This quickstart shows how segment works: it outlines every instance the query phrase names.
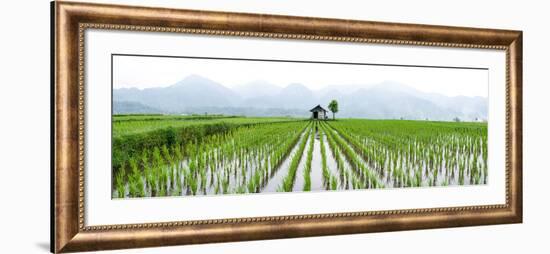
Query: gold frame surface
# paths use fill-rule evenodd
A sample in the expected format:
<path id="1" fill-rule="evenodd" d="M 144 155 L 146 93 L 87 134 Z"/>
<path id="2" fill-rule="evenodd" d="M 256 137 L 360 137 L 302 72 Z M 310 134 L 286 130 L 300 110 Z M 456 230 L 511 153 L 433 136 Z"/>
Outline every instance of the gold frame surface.
<path id="1" fill-rule="evenodd" d="M 53 78 L 53 131 L 52 150 L 53 154 L 52 177 L 52 252 L 67 252 L 234 241 L 314 236 L 434 228 L 511 223 L 520 223 L 522 219 L 522 31 L 403 24 L 333 19 L 219 12 L 65 2 L 52 2 L 53 25 Z M 317 214 L 207 220 L 117 225 L 85 226 L 84 194 L 84 31 L 91 28 L 100 29 L 178 33 L 193 33 L 225 36 L 264 37 L 288 40 L 315 40 L 445 47 L 497 49 L 506 51 L 506 204 L 345 213 Z"/>

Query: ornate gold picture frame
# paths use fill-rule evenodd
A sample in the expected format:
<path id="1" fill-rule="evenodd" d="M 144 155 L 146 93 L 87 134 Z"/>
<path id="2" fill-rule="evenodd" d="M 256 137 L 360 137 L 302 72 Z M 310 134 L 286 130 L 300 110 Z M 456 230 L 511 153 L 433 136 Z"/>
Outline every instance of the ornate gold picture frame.
<path id="1" fill-rule="evenodd" d="M 512 223 L 520 223 L 522 219 L 522 31 L 517 31 L 375 22 L 317 18 L 186 10 L 63 2 L 52 2 L 52 9 L 52 116 L 52 252 L 70 252 L 175 245 L 315 236 L 435 228 Z M 506 52 L 506 93 L 505 204 L 489 204 L 485 205 L 415 209 L 309 214 L 290 214 L 281 216 L 157 222 L 147 223 L 86 226 L 85 199 L 85 141 L 84 102 L 86 89 L 85 78 L 85 41 L 84 32 L 88 29 L 195 34 L 240 37 L 261 37 L 282 40 L 303 40 L 345 42 L 390 45 L 409 45 L 425 47 L 488 49 L 502 50 Z"/>

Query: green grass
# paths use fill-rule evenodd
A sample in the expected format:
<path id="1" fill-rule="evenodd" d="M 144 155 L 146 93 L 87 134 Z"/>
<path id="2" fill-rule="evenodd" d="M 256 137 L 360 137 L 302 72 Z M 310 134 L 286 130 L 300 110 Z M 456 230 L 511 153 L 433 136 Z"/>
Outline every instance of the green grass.
<path id="1" fill-rule="evenodd" d="M 141 115 L 133 116 L 129 115 L 117 116 L 113 116 L 113 136 L 115 138 L 128 135 L 144 133 L 162 129 L 171 128 L 177 129 L 183 127 L 207 125 L 224 123 L 238 125 L 263 123 L 284 122 L 302 120 L 302 119 L 282 117 L 249 117 L 227 116 L 188 116 L 166 115 Z"/>

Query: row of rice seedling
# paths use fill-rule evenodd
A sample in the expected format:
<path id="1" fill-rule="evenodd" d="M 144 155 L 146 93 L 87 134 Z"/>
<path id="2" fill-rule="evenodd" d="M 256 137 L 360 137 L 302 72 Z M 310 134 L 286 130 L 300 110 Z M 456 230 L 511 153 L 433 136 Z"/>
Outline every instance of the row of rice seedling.
<path id="1" fill-rule="evenodd" d="M 259 165 L 260 165 L 255 171 L 252 177 L 249 181 L 247 185 L 248 191 L 249 193 L 260 192 L 262 188 L 266 185 L 284 159 L 289 155 L 291 150 L 295 146 L 299 139 L 303 130 L 296 134 L 293 138 L 283 140 L 283 142 L 274 146 L 271 152 L 263 159 L 264 163 L 262 164 L 260 158 Z"/>
<path id="2" fill-rule="evenodd" d="M 333 147 L 338 147 L 344 156 L 355 171 L 363 179 L 366 186 L 363 187 L 367 188 L 385 188 L 384 184 L 379 178 L 377 174 L 366 165 L 363 161 L 344 139 L 342 139 L 338 133 L 325 124 L 322 124 L 324 131 L 333 144 Z M 361 185 L 358 182 L 357 185 Z M 359 186 L 353 186 L 356 187 L 361 187 Z"/>
<path id="3" fill-rule="evenodd" d="M 384 180 L 385 172 L 382 170 L 375 170 L 380 168 L 377 164 L 369 163 L 371 160 L 368 159 L 371 157 L 367 157 L 365 151 L 367 150 L 364 143 L 359 142 L 348 134 L 345 129 L 341 130 L 337 130 L 329 124 L 329 128 L 328 131 L 333 131 L 346 142 L 347 142 L 354 151 L 366 162 L 367 166 L 373 169 L 377 172 L 379 177 L 385 181 L 386 184 L 392 185 L 392 178 L 388 176 L 388 177 Z M 396 170 L 393 172 L 394 178 L 400 179 L 400 177 L 404 175 L 397 167 Z"/>
<path id="4" fill-rule="evenodd" d="M 303 172 L 304 176 L 303 175 L 304 179 L 303 191 L 310 191 L 311 189 L 311 170 L 314 146 L 314 143 L 315 135 L 311 134 L 309 140 L 308 144 L 309 142 L 307 153 L 306 161 L 305 163 Z M 317 124 L 316 121 L 313 125 L 315 126 Z"/>
<path id="5" fill-rule="evenodd" d="M 276 123 L 303 121 L 303 119 L 286 117 L 243 117 L 218 115 L 200 116 L 158 115 L 127 115 L 119 116 L 115 115 L 113 118 L 112 145 L 112 164 L 114 169 L 119 169 L 123 161 L 128 164 L 130 157 L 135 157 L 145 149 L 152 149 L 157 146 L 159 147 L 163 145 L 170 147 L 178 143 L 184 145 L 192 141 L 201 142 L 205 138 L 211 135 L 225 133 L 240 127 Z"/>
<path id="6" fill-rule="evenodd" d="M 320 139 L 319 141 L 320 145 L 321 159 L 321 167 L 323 180 L 323 184 L 324 184 L 326 189 L 334 190 L 338 189 L 339 185 L 338 184 L 338 178 L 332 174 L 330 169 L 328 168 L 327 163 L 327 155 L 326 148 L 324 142 L 324 132 L 321 130 L 322 133 L 319 135 Z M 342 173 L 341 176 L 343 186 L 345 186 L 345 173 Z M 342 172 L 346 172 L 343 170 L 339 171 Z M 336 165 L 339 165 L 338 161 Z"/>
<path id="7" fill-rule="evenodd" d="M 331 135 L 325 135 L 327 142 L 328 148 L 331 152 L 331 154 L 334 159 L 336 163 L 337 170 L 339 173 L 340 187 L 343 189 L 364 189 L 366 185 L 365 184 L 366 181 L 361 178 L 360 174 L 351 169 L 351 167 L 341 153 L 340 149 L 334 140 Z M 324 126 L 322 126 L 322 132 L 326 133 Z M 336 180 L 331 180 L 331 186 L 334 181 Z"/>
<path id="8" fill-rule="evenodd" d="M 155 196 L 186 195 L 231 193 L 258 192 L 261 186 L 269 179 L 270 171 L 284 158 L 285 154 L 296 142 L 307 122 L 293 122 L 291 123 L 280 123 L 258 126 L 245 126 L 226 133 L 212 135 L 200 142 L 191 142 L 186 145 L 177 144 L 171 147 L 155 147 L 151 150 L 143 150 L 139 158 L 132 157 L 129 161 L 131 165 L 129 175 L 124 165 L 115 174 L 114 184 L 117 197 L 127 196 L 132 197 Z"/>
<path id="9" fill-rule="evenodd" d="M 292 158 L 289 166 L 287 175 L 283 179 L 282 183 L 279 187 L 278 191 L 285 192 L 290 192 L 293 190 L 294 182 L 296 175 L 297 170 L 301 161 L 305 147 L 308 142 L 310 135 L 312 135 L 312 128 L 308 128 L 305 135 L 299 144 L 299 148 Z"/>
<path id="10" fill-rule="evenodd" d="M 323 178 L 323 181 L 326 187 L 327 184 L 330 180 L 330 172 L 327 165 L 327 160 L 326 149 L 323 142 L 324 140 L 323 135 L 320 135 L 320 140 L 321 162 L 321 166 Z"/>
<path id="11" fill-rule="evenodd" d="M 284 152 L 276 148 L 283 147 L 289 147 L 293 140 L 299 136 L 299 126 L 304 126 L 304 123 L 284 125 L 260 127 L 259 126 L 242 128 L 222 139 L 217 139 L 212 142 L 208 141 L 198 145 L 199 152 L 192 154 L 191 159 L 200 161 L 204 158 L 209 164 L 201 167 L 206 174 L 198 177 L 203 180 L 210 177 L 209 186 L 201 185 L 202 194 L 209 194 L 207 188 L 210 187 L 210 191 L 215 194 L 222 193 L 235 193 L 258 192 L 261 187 L 267 180 L 272 169 L 284 155 Z"/>
<path id="12" fill-rule="evenodd" d="M 275 173 L 279 166 L 282 162 L 288 155 L 292 149 L 296 144 L 300 138 L 301 134 L 305 128 L 303 126 L 301 131 L 296 132 L 292 138 L 283 138 L 280 143 L 271 146 L 264 161 L 265 161 L 263 169 L 261 166 L 261 162 L 257 164 L 259 165 L 255 170 L 255 176 L 251 178 L 255 183 L 251 184 L 248 184 L 249 192 L 252 192 L 252 188 L 257 192 L 266 185 L 271 176 Z"/>
<path id="13" fill-rule="evenodd" d="M 488 176 L 487 159 L 487 124 L 398 121 L 347 120 L 325 121 L 299 121 L 246 125 L 209 131 L 205 134 L 198 134 L 201 130 L 197 128 L 197 135 L 203 137 L 186 140 L 149 146 L 127 154 L 113 171 L 113 197 L 138 197 L 261 192 L 285 163 L 284 170 L 276 175 L 282 176 L 277 190 L 286 192 L 296 190 L 310 191 L 312 187 L 312 176 L 316 176 L 313 181 L 322 184 L 326 190 L 459 185 L 487 183 Z M 297 170 L 303 170 L 298 181 L 304 180 L 304 185 L 296 184 Z M 315 158 L 321 158 L 320 168 L 312 167 L 312 161 L 319 162 Z M 165 136 L 171 140 L 170 135 L 181 135 L 173 130 Z M 320 151 L 316 150 L 316 135 L 319 139 Z M 332 156 L 328 157 L 327 148 Z M 331 166 L 327 163 L 330 158 Z"/>
<path id="14" fill-rule="evenodd" d="M 395 187 L 407 187 L 476 184 L 487 183 L 487 133 L 486 124 L 401 121 L 346 120 L 335 122 L 330 124 L 341 136 L 353 146 L 355 151 L 359 153 L 371 168 L 377 171 L 380 176 L 384 178 L 387 185 Z"/>

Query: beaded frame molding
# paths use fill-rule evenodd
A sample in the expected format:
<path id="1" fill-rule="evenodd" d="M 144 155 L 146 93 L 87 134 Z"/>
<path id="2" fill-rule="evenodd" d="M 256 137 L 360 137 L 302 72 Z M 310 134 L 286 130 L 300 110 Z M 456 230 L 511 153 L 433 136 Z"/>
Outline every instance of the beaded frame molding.
<path id="1" fill-rule="evenodd" d="M 374 22 L 269 15 L 181 10 L 157 8 L 65 2 L 51 2 L 52 22 L 52 158 L 51 252 L 68 252 L 218 242 L 329 235 L 479 225 L 518 223 L 522 222 L 522 31 L 515 31 Z M 114 225 L 85 226 L 84 191 L 84 95 L 85 91 L 84 76 L 84 35 L 86 29 L 98 29 L 198 34 L 221 36 L 260 37 L 293 40 L 315 40 L 378 44 L 395 44 L 439 47 L 506 50 L 506 203 L 493 205 L 357 212 L 221 219 Z"/>

